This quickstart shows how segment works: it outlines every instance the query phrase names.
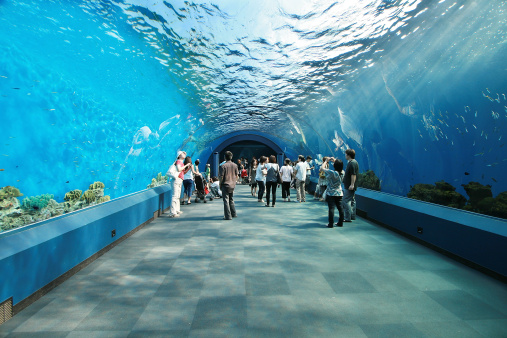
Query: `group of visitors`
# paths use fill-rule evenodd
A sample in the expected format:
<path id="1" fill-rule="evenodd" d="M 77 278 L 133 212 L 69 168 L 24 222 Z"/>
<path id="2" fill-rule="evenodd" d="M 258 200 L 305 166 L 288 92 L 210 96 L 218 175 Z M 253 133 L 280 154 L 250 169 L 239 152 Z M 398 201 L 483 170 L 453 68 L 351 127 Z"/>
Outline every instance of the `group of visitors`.
<path id="1" fill-rule="evenodd" d="M 261 155 L 258 164 L 256 158 L 252 159 L 249 176 L 256 178 L 250 182 L 252 196 L 257 197 L 259 202 L 263 202 L 264 193 L 266 200 L 266 207 L 275 207 L 277 186 L 282 186 L 282 200 L 290 202 L 290 188 L 294 186 L 296 190 L 298 203 L 306 202 L 306 196 L 309 188 L 311 172 L 316 167 L 311 165 L 312 160 L 311 156 L 299 155 L 297 163 L 292 163 L 290 159 L 285 159 L 282 168 L 277 163 L 276 156 L 272 155 L 268 158 Z M 319 180 L 315 194 L 328 203 L 328 223 L 327 227 L 331 228 L 335 226 L 342 227 L 344 222 L 350 222 L 355 219 L 356 210 L 355 205 L 355 192 L 357 188 L 355 183 L 359 169 L 353 149 L 347 149 L 345 153 L 347 164 L 345 172 L 343 161 L 332 157 L 324 157 L 319 172 Z M 334 225 L 335 206 L 339 212 L 339 221 Z M 341 188 L 343 183 L 345 189 Z"/>
<path id="2" fill-rule="evenodd" d="M 210 189 L 216 196 L 221 196 L 224 203 L 224 219 L 229 220 L 237 216 L 233 195 L 235 187 L 241 177 L 241 170 L 249 178 L 252 196 L 257 197 L 258 201 L 264 203 L 264 193 L 265 195 L 265 207 L 276 207 L 276 190 L 281 185 L 283 202 L 290 202 L 291 187 L 296 189 L 298 203 L 306 202 L 306 197 L 310 182 L 311 171 L 316 167 L 311 165 L 312 157 L 299 155 L 297 163 L 292 163 L 290 159 L 285 159 L 284 165 L 280 167 L 274 154 L 269 157 L 261 156 L 258 160 L 253 157 L 247 170 L 248 161 L 242 157 L 237 164 L 232 161 L 233 155 L 229 150 L 225 154 L 225 161 L 220 164 L 219 178 L 215 177 L 211 178 Z M 328 203 L 328 222 L 327 227 L 331 228 L 335 226 L 342 227 L 344 222 L 350 222 L 355 219 L 356 209 L 355 202 L 356 180 L 359 169 L 354 149 L 346 149 L 345 154 L 347 165 L 345 171 L 343 161 L 332 157 L 324 157 L 319 172 L 319 178 L 315 195 Z M 198 167 L 198 159 L 193 166 L 191 158 L 186 156 L 185 152 L 180 151 L 174 164 L 179 173 L 178 178 L 173 180 L 173 197 L 170 210 L 170 217 L 178 217 L 181 213 L 179 206 L 182 181 L 185 189 L 184 201 L 190 205 L 192 183 L 194 175 L 200 175 Z M 335 225 L 334 221 L 335 207 L 339 210 L 339 220 Z M 208 163 L 206 167 L 206 178 L 210 179 L 210 168 Z"/>

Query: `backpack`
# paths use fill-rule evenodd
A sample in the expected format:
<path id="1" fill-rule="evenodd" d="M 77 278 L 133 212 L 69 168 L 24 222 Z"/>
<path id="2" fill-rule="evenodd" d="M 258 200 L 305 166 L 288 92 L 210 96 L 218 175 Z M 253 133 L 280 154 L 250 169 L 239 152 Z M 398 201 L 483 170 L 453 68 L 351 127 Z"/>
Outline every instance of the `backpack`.
<path id="1" fill-rule="evenodd" d="M 172 164 L 169 168 L 166 174 L 167 177 L 168 175 L 170 179 L 174 179 L 179 178 L 179 173 L 175 164 Z"/>

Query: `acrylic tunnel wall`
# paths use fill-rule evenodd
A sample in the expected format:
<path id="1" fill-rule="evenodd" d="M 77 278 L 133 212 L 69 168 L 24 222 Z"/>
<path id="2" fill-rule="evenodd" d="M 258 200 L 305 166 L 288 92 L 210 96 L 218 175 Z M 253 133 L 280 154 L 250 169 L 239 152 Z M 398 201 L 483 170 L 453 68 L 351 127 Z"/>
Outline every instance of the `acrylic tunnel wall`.
<path id="1" fill-rule="evenodd" d="M 317 165 L 323 156 L 330 155 L 344 159 L 344 149 L 355 148 L 364 187 L 502 218 L 507 217 L 507 160 L 504 134 L 507 121 L 507 4 L 502 1 L 352 1 L 334 2 L 280 1 L 231 2 L 141 1 L 127 0 L 72 2 L 61 0 L 42 2 L 15 0 L 0 2 L 0 185 L 0 227 L 7 230 L 103 201 L 118 198 L 165 182 L 163 176 L 181 148 L 194 159 L 209 157 L 217 140 L 233 133 L 238 135 L 255 132 L 271 137 L 287 156 L 312 155 Z"/>

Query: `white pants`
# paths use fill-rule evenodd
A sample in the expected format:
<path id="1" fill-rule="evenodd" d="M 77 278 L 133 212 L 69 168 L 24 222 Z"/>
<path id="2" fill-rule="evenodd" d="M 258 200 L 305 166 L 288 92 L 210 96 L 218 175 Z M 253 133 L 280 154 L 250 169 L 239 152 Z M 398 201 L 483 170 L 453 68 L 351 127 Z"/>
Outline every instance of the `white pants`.
<path id="1" fill-rule="evenodd" d="M 180 210 L 180 201 L 182 185 L 183 180 L 179 178 L 177 178 L 172 181 L 172 196 L 170 210 L 170 215 L 177 215 Z"/>

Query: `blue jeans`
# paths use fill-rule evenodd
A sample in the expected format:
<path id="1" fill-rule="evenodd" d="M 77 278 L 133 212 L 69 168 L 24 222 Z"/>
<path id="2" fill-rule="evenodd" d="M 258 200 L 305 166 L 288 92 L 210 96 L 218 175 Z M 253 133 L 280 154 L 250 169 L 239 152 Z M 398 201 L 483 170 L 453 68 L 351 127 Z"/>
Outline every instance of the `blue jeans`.
<path id="1" fill-rule="evenodd" d="M 193 182 L 195 182 L 191 179 L 186 179 L 184 180 L 183 181 L 184 192 L 186 195 L 189 200 L 192 194 Z"/>
<path id="2" fill-rule="evenodd" d="M 346 221 L 350 221 L 351 219 L 355 219 L 356 213 L 355 191 L 345 189 L 343 198 L 342 202 L 344 211 L 344 220 Z"/>

